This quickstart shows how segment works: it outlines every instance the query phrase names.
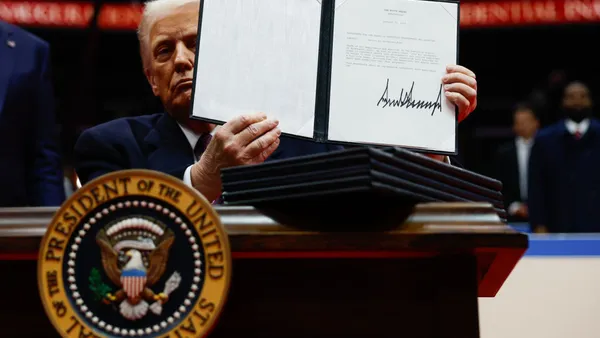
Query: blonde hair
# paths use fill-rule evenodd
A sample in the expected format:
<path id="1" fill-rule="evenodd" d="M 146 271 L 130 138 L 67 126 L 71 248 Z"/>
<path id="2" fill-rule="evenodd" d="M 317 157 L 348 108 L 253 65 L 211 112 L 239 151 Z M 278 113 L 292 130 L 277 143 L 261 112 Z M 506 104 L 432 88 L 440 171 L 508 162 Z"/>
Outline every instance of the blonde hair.
<path id="1" fill-rule="evenodd" d="M 149 69 L 150 44 L 149 37 L 151 29 L 157 21 L 169 15 L 178 8 L 191 3 L 199 3 L 199 0 L 150 0 L 145 4 L 141 19 L 138 27 L 137 34 L 140 45 L 140 52 L 144 73 Z"/>

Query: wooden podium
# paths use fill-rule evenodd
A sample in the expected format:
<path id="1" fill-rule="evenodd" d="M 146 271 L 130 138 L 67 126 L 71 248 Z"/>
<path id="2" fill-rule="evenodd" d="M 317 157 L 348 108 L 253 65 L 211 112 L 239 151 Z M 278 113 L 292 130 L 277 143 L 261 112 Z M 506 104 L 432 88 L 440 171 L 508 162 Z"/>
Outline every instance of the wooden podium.
<path id="1" fill-rule="evenodd" d="M 502 223 L 490 205 L 470 203 L 420 204 L 405 222 L 392 231 L 382 232 L 340 233 L 306 232 L 280 225 L 249 207 L 216 207 L 230 236 L 233 259 L 233 277 L 227 304 L 211 337 L 369 337 L 448 337 L 479 338 L 478 297 L 494 297 L 528 246 L 527 235 L 518 233 Z M 0 317 L 0 331 L 3 337 L 58 337 L 44 313 L 37 290 L 36 261 L 40 240 L 55 210 L 50 208 L 25 208 L 21 209 L 0 209 L 0 255 L 2 302 Z"/>

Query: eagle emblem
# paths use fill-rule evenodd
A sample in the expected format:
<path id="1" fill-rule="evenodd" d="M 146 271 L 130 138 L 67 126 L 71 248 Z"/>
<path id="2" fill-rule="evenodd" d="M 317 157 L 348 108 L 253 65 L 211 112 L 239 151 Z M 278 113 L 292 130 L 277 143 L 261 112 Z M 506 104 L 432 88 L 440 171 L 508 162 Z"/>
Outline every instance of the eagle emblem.
<path id="1" fill-rule="evenodd" d="M 149 309 L 158 315 L 162 312 L 162 304 L 168 301 L 168 295 L 178 286 L 181 276 L 176 271 L 167 281 L 163 292 L 156 293 L 151 289 L 161 278 L 166 270 L 169 252 L 175 238 L 173 232 L 155 220 L 139 217 L 128 217 L 112 223 L 99 231 L 96 237 L 96 242 L 101 247 L 102 266 L 107 276 L 118 289 L 114 294 L 109 292 L 104 295 L 104 303 L 118 305 L 121 315 L 130 320 L 138 320 L 147 315 Z"/>
<path id="2" fill-rule="evenodd" d="M 97 178 L 79 189 L 57 211 L 41 243 L 38 264 L 38 288 L 44 309 L 59 336 L 104 337 L 205 337 L 215 326 L 226 301 L 231 279 L 232 260 L 228 234 L 211 204 L 199 192 L 173 176 L 159 172 L 139 169 L 112 172 Z"/>

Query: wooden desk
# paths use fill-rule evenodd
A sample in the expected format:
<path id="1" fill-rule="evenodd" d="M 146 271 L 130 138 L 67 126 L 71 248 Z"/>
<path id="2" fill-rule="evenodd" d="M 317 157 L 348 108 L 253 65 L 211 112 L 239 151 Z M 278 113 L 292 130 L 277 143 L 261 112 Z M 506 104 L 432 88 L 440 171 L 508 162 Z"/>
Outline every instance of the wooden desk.
<path id="1" fill-rule="evenodd" d="M 300 231 L 277 223 L 250 207 L 216 207 L 229 234 L 234 262 L 230 296 L 212 337 L 451 337 L 472 338 L 479 337 L 477 297 L 493 297 L 527 248 L 528 237 L 513 230 L 501 222 L 491 206 L 486 204 L 441 203 L 419 205 L 405 222 L 392 231 L 372 233 L 327 233 Z M 0 281 L 4 306 L 0 315 L 1 337 L 52 337 L 56 336 L 42 308 L 37 289 L 36 262 L 39 243 L 55 210 L 51 208 L 0 209 L 0 264 L 3 277 Z"/>

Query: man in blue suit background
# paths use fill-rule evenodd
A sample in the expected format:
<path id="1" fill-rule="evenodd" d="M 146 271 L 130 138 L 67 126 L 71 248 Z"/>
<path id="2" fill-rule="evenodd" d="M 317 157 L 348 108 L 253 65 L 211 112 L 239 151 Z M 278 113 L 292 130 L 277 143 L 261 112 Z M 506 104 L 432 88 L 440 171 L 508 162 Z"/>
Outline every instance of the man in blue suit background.
<path id="1" fill-rule="evenodd" d="M 565 87 L 561 109 L 564 119 L 539 131 L 531 151 L 529 167 L 528 201 L 531 226 L 534 232 L 569 233 L 600 232 L 600 121 L 593 117 L 591 96 L 588 87 L 580 82 L 572 82 Z"/>
<path id="2" fill-rule="evenodd" d="M 236 117 L 220 127 L 189 118 L 196 44 L 199 4 L 199 0 L 155 0 L 146 4 L 138 32 L 141 56 L 145 74 L 155 95 L 160 98 L 166 112 L 149 116 L 118 119 L 86 130 L 80 137 L 75 146 L 76 170 L 82 184 L 101 175 L 112 171 L 133 168 L 143 168 L 165 172 L 181 179 L 198 190 L 209 200 L 216 200 L 221 194 L 220 169 L 228 167 L 260 163 L 273 160 L 337 150 L 342 147 L 279 136 L 278 122 L 267 118 L 266 114 L 259 113 Z M 447 97 L 459 107 L 459 120 L 464 119 L 476 106 L 476 86 L 475 75 L 469 70 L 460 66 L 452 66 L 444 79 Z"/>
<path id="3" fill-rule="evenodd" d="M 0 21 L 0 207 L 21 206 L 58 206 L 65 200 L 63 177 L 57 143 L 54 136 L 55 118 L 53 91 L 50 72 L 49 47 L 45 41 L 13 25 Z"/>

